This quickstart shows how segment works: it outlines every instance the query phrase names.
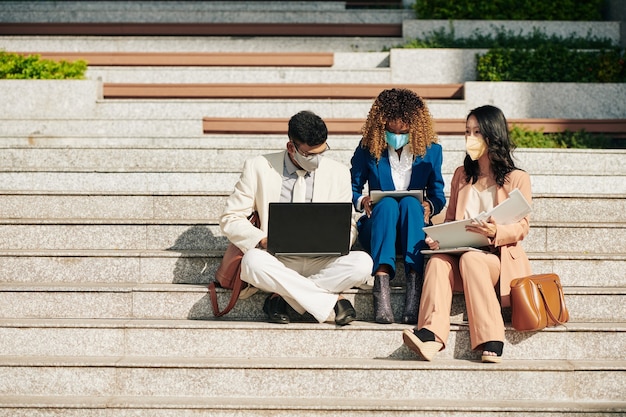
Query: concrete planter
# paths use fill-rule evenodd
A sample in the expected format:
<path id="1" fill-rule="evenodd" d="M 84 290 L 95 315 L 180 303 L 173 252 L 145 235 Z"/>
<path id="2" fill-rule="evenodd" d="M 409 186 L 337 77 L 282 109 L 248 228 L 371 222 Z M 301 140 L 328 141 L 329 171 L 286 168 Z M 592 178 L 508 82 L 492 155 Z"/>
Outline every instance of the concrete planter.
<path id="1" fill-rule="evenodd" d="M 391 49 L 390 54 L 391 79 L 393 83 L 420 84 L 431 84 L 464 83 L 464 106 L 441 106 L 437 101 L 431 106 L 435 109 L 441 108 L 445 113 L 437 111 L 437 117 L 464 117 L 464 114 L 458 114 L 460 107 L 466 112 L 475 107 L 485 104 L 492 104 L 502 108 L 509 118 L 626 118 L 626 84 L 580 83 L 541 83 L 519 82 L 476 82 L 476 54 L 486 52 L 479 49 Z"/>
<path id="2" fill-rule="evenodd" d="M 57 118 L 75 119 L 89 116 L 93 117 L 97 101 L 101 96 L 101 81 L 83 80 L 0 80 L 0 94 L 3 98 L 0 102 L 0 112 L 2 119 L 15 119 Z"/>
<path id="3" fill-rule="evenodd" d="M 492 104 L 501 108 L 507 117 L 512 119 L 523 118 L 604 119 L 621 119 L 626 118 L 626 84 L 568 83 L 491 82 L 466 82 L 465 87 L 465 102 L 468 110 L 484 104 Z"/>
<path id="4" fill-rule="evenodd" d="M 476 53 L 486 53 L 486 49 L 438 49 L 391 49 L 390 54 L 391 79 L 393 83 L 415 83 L 420 84 L 459 83 L 476 80 Z"/>

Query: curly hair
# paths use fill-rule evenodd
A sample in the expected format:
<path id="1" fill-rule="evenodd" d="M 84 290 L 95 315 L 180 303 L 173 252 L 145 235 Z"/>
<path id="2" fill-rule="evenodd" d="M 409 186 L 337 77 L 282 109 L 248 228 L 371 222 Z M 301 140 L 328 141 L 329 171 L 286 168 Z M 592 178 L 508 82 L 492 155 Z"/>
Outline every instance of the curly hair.
<path id="1" fill-rule="evenodd" d="M 471 116 L 476 117 L 480 130 L 487 144 L 487 151 L 489 156 L 491 168 L 494 174 L 497 185 L 501 187 L 504 183 L 508 174 L 512 171 L 518 169 L 515 165 L 512 157 L 512 153 L 515 148 L 515 144 L 510 140 L 507 121 L 503 113 L 499 108 L 490 105 L 486 105 L 474 109 L 469 112 L 467 119 Z M 464 161 L 464 167 L 467 183 L 476 183 L 480 173 L 480 169 L 477 161 L 473 161 L 467 154 Z"/>
<path id="2" fill-rule="evenodd" d="M 438 140 L 434 130 L 432 117 L 424 101 L 414 92 L 408 89 L 395 88 L 382 91 L 375 100 L 370 110 L 366 121 L 362 128 L 362 135 L 361 146 L 369 151 L 378 161 L 387 145 L 385 135 L 385 126 L 388 121 L 400 120 L 409 125 L 409 143 L 411 151 L 414 156 L 423 156 L 430 145 Z"/>

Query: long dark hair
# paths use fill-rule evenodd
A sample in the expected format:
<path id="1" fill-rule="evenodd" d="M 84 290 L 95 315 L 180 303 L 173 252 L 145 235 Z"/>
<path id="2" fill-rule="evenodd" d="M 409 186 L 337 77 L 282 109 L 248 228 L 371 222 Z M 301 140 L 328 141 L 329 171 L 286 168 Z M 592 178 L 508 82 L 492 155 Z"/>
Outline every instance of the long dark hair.
<path id="1" fill-rule="evenodd" d="M 512 156 L 512 152 L 515 148 L 515 144 L 510 140 L 507 122 L 503 113 L 499 108 L 490 105 L 486 105 L 474 109 L 470 111 L 467 117 L 473 116 L 477 119 L 480 130 L 487 144 L 487 150 L 490 162 L 491 168 L 495 176 L 495 180 L 498 186 L 503 186 L 507 175 L 512 171 L 518 169 L 515 165 Z M 473 161 L 467 154 L 464 161 L 464 166 L 467 182 L 476 183 L 480 173 L 479 166 L 477 161 Z"/>

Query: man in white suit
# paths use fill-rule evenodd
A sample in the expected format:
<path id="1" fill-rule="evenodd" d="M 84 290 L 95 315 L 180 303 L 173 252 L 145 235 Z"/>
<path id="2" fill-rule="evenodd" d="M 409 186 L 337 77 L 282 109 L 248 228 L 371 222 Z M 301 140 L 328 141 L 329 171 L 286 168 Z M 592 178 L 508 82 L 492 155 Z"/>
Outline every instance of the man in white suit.
<path id="1" fill-rule="evenodd" d="M 266 251 L 269 208 L 269 202 L 311 201 L 316 202 L 352 202 L 352 194 L 350 173 L 347 167 L 322 155 L 329 149 L 326 142 L 328 131 L 325 123 L 320 117 L 309 111 L 301 111 L 289 119 L 286 150 L 249 159 L 245 162 L 241 176 L 228 200 L 219 224 L 224 235 L 244 253 L 241 265 L 241 279 L 260 290 L 270 293 L 263 308 L 272 323 L 289 323 L 286 302 L 299 314 L 309 313 L 319 322 L 327 321 L 334 309 L 336 323 L 342 326 L 356 319 L 356 313 L 351 303 L 340 295 L 343 291 L 366 284 L 371 277 L 372 260 L 366 252 L 352 251 L 344 256 L 333 257 L 329 256 L 315 257 L 286 256 L 276 257 Z M 255 209 L 259 214 L 260 228 L 255 227 L 246 219 Z M 357 230 L 353 219 L 351 231 L 351 243 L 355 241 Z"/>

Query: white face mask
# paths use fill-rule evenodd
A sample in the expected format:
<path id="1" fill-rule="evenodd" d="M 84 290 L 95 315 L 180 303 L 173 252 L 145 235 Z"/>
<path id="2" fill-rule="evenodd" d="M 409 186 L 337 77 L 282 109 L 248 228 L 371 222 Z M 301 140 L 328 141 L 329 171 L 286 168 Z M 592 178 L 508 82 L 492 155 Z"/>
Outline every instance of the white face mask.
<path id="1" fill-rule="evenodd" d="M 469 156 L 474 162 L 484 155 L 487 150 L 487 145 L 484 139 L 479 137 L 474 136 L 466 137 L 466 151 Z"/>
<path id="2" fill-rule="evenodd" d="M 322 156 L 320 155 L 310 155 L 306 157 L 301 155 L 296 149 L 294 153 L 294 158 L 297 163 L 300 167 L 308 172 L 315 171 L 319 166 L 320 161 Z"/>

